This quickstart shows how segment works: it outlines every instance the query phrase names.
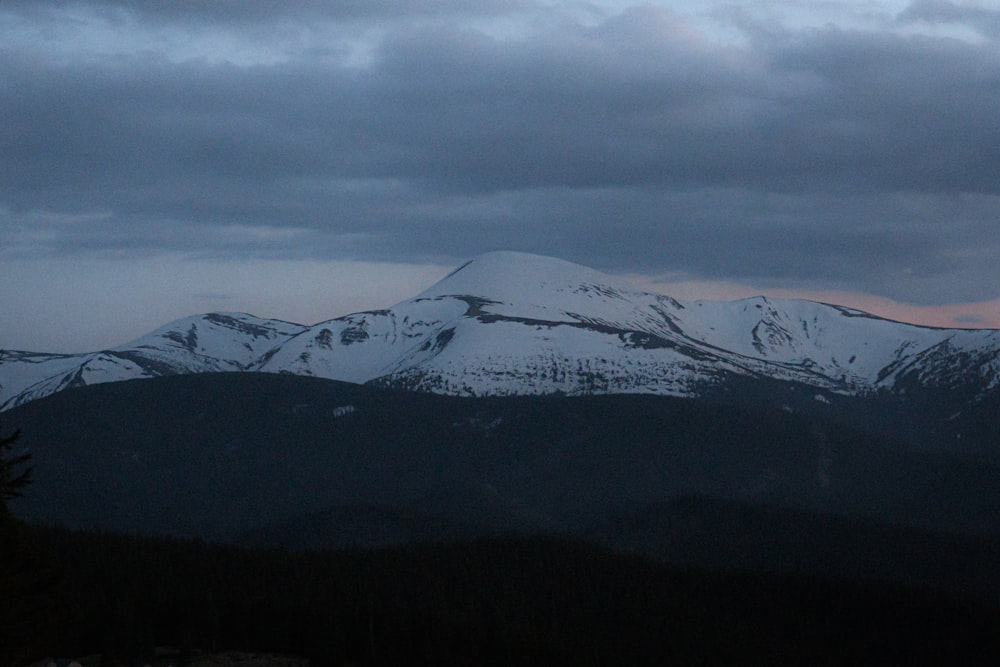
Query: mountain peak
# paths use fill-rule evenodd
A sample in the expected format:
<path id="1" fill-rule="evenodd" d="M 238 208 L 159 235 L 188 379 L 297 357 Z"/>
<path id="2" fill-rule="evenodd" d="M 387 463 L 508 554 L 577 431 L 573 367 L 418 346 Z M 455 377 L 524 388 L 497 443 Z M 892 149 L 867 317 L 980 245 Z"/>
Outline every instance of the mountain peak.
<path id="1" fill-rule="evenodd" d="M 478 256 L 462 264 L 416 298 L 427 298 L 454 295 L 474 295 L 506 302 L 529 299 L 534 295 L 545 292 L 572 290 L 584 285 L 602 285 L 619 291 L 636 292 L 637 288 L 588 267 L 552 257 L 512 251 L 493 251 Z"/>

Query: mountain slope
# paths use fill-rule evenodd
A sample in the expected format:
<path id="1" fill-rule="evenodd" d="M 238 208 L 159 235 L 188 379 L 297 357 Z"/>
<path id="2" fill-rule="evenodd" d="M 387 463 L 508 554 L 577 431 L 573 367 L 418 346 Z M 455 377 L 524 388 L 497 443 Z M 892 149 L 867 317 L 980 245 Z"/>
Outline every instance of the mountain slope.
<path id="1" fill-rule="evenodd" d="M 305 329 L 302 325 L 259 318 L 243 313 L 212 313 L 180 319 L 166 325 L 130 343 L 108 350 L 82 354 L 51 354 L 15 351 L 4 351 L 0 359 L 0 409 L 7 409 L 66 389 L 103 383 L 180 374 L 251 370 L 256 364 L 258 359 L 278 342 L 286 340 Z"/>
<path id="2" fill-rule="evenodd" d="M 8 351 L 0 361 L 0 409 L 7 409 L 66 388 L 117 380 L 199 372 L 244 371 L 288 373 L 454 395 L 485 395 L 646 393 L 679 396 L 704 396 L 737 378 L 771 379 L 813 388 L 821 397 L 921 390 L 960 390 L 964 401 L 976 401 L 995 393 L 1000 385 L 1000 331 L 926 328 L 884 320 L 856 310 L 808 301 L 755 298 L 731 302 L 682 302 L 663 295 L 649 293 L 588 268 L 555 259 L 510 252 L 494 252 L 469 261 L 424 292 L 389 309 L 361 312 L 306 326 L 236 314 L 211 314 L 179 320 L 128 345 L 89 355 L 50 355 Z"/>
<path id="3" fill-rule="evenodd" d="M 35 400 L 4 415 L 5 427 L 23 432 L 17 445 L 32 453 L 36 482 L 10 509 L 29 523 L 125 533 L 182 536 L 299 548 L 320 548 L 442 541 L 505 534 L 558 533 L 695 564 L 889 578 L 991 593 L 1000 592 L 1000 463 L 994 455 L 914 450 L 901 441 L 858 430 L 837 421 L 739 401 L 729 403 L 644 395 L 463 398 L 392 390 L 286 374 L 208 373 L 96 385 Z"/>
<path id="4" fill-rule="evenodd" d="M 435 515 L 443 526 L 489 526 L 495 529 L 577 531 L 624 513 L 680 495 L 696 493 L 941 529 L 1000 534 L 1000 493 L 996 435 L 984 451 L 915 448 L 905 441 L 853 428 L 848 406 L 831 417 L 790 412 L 739 396 L 728 402 L 642 395 L 463 398 L 393 390 L 286 374 L 210 373 L 103 384 L 59 393 L 17 408 L 4 415 L 4 427 L 23 431 L 18 443 L 32 453 L 37 475 L 31 492 L 13 508 L 27 520 L 115 530 L 221 537 L 336 507 L 392 506 Z"/>

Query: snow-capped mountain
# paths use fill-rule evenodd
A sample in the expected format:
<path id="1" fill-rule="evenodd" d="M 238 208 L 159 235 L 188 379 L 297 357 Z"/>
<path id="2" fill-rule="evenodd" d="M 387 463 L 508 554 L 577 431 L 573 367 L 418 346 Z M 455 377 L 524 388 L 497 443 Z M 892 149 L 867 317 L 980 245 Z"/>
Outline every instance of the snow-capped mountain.
<path id="1" fill-rule="evenodd" d="M 918 387 L 967 390 L 973 399 L 997 390 L 1000 380 L 1000 331 L 926 328 L 885 320 L 853 309 L 807 301 L 754 298 L 731 302 L 683 301 L 647 292 L 596 271 L 560 260 L 513 252 L 493 252 L 463 264 L 431 288 L 388 309 L 362 312 L 307 326 L 237 314 L 210 314 L 182 319 L 121 347 L 90 354 L 62 355 L 7 351 L 0 360 L 0 409 L 7 409 L 70 387 L 171 374 L 228 371 L 288 373 L 457 395 L 633 393 L 697 396 L 733 378 L 771 378 L 805 385 L 834 394 L 900 393 Z"/>
<path id="2" fill-rule="evenodd" d="M 259 358 L 275 346 L 304 330 L 303 326 L 275 320 L 262 319 L 246 314 L 212 313 L 178 320 L 132 342 L 109 350 L 80 354 L 53 354 L 13 351 L 4 351 L 0 357 L 0 409 L 7 409 L 65 389 L 115 381 L 190 373 L 254 370 Z"/>

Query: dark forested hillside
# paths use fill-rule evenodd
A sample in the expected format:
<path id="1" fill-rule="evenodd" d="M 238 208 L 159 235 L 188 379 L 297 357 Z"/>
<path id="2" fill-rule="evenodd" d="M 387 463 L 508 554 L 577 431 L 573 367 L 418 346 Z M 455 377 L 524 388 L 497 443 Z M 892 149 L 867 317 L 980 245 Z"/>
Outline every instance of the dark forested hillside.
<path id="1" fill-rule="evenodd" d="M 37 400 L 4 415 L 34 456 L 37 484 L 28 498 L 18 500 L 13 508 L 25 520 L 131 532 L 282 543 L 311 530 L 299 546 L 405 542 L 425 530 L 430 538 L 544 530 L 580 534 L 651 505 L 694 494 L 948 531 L 1000 534 L 1000 455 L 993 446 L 954 445 L 952 433 L 933 446 L 885 434 L 883 422 L 861 429 L 875 407 L 846 407 L 839 414 L 810 399 L 789 407 L 790 396 L 722 397 L 716 401 L 647 396 L 460 398 L 400 392 L 289 375 L 206 374 L 97 385 Z"/>
<path id="2" fill-rule="evenodd" d="M 994 664 L 1000 652 L 1000 464 L 987 439 L 955 445 L 957 431 L 989 418 L 984 412 L 951 420 L 942 439 L 892 434 L 891 421 L 867 403 L 846 416 L 809 397 L 744 395 L 697 401 L 649 396 L 460 398 L 408 393 L 287 375 L 209 374 L 92 386 L 38 400 L 5 414 L 6 424 L 22 430 L 18 451 L 32 454 L 35 481 L 23 498 L 12 499 L 18 548 L 42 593 L 25 597 L 47 619 L 45 643 L 63 655 L 104 654 L 102 665 L 129 664 L 165 644 L 181 662 L 200 650 L 249 649 L 302 655 L 317 665 L 359 664 L 884 664 L 951 662 Z"/>
<path id="3" fill-rule="evenodd" d="M 232 649 L 281 652 L 310 658 L 312 665 L 370 664 L 512 665 L 813 664 L 995 664 L 1000 657 L 1000 605 L 996 600 L 869 581 L 680 568 L 563 539 L 535 538 L 480 540 L 433 545 L 311 553 L 243 549 L 187 540 L 168 540 L 35 528 L 30 534 L 34 546 L 53 555 L 64 582 L 59 592 L 69 615 L 57 647 L 63 655 L 102 654 L 102 666 L 149 658 L 154 646 L 173 646 L 180 662 L 198 651 Z"/>

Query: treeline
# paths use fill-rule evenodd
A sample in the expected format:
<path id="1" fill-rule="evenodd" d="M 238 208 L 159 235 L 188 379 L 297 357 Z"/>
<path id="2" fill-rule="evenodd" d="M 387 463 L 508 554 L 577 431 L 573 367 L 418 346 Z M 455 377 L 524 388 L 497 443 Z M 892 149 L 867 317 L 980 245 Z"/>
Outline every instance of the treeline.
<path id="1" fill-rule="evenodd" d="M 423 546 L 319 552 L 243 549 L 191 540 L 159 539 L 34 527 L 24 529 L 24 538 L 59 581 L 39 591 L 52 631 L 49 653 L 69 655 L 102 654 L 102 665 L 131 665 L 151 658 L 154 646 L 179 646 L 181 663 L 200 650 L 256 650 L 307 656 L 313 665 L 410 665 L 915 664 L 1000 664 L 1000 602 L 992 598 L 974 599 L 923 589 L 874 582 L 681 568 L 560 538 L 495 539 Z"/>

